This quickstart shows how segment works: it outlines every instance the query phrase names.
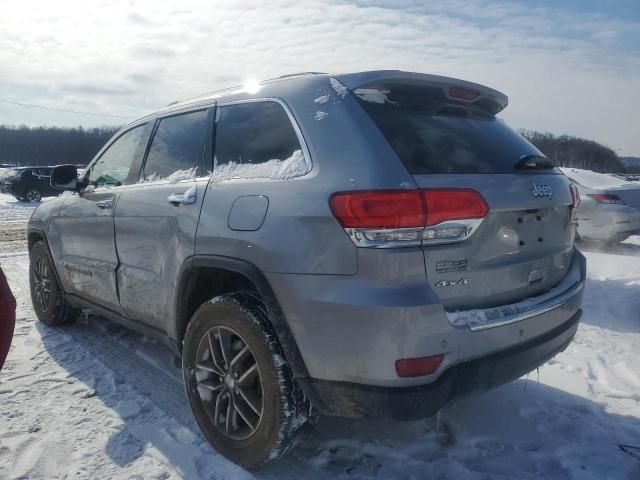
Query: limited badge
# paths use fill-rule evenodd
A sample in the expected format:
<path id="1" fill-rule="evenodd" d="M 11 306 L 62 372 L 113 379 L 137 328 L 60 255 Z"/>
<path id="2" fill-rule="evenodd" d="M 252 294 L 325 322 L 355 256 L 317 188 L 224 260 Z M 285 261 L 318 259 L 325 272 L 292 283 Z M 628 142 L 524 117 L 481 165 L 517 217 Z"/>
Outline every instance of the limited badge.
<path id="1" fill-rule="evenodd" d="M 458 280 L 442 280 L 436 283 L 435 282 L 435 287 L 452 287 L 468 285 L 469 283 L 468 279 L 464 278 L 462 278 Z"/>
<path id="2" fill-rule="evenodd" d="M 443 273 L 461 271 L 467 271 L 468 262 L 465 258 L 465 260 L 456 260 L 458 261 L 447 260 L 441 261 L 436 263 L 436 273 Z"/>

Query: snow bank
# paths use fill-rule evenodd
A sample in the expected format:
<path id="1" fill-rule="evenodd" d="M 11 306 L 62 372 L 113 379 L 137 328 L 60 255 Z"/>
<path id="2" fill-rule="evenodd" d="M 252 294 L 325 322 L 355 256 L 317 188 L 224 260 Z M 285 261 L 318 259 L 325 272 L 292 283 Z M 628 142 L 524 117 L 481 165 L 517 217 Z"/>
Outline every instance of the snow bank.
<path id="1" fill-rule="evenodd" d="M 0 194 L 0 221 L 27 220 L 30 218 L 33 212 L 41 203 L 36 202 L 22 202 L 10 195 L 4 194 Z M 48 201 L 56 197 L 44 197 L 41 202 Z M 0 227 L 2 228 L 1 222 Z"/>
<path id="2" fill-rule="evenodd" d="M 274 159 L 259 164 L 230 162 L 226 164 L 216 166 L 211 176 L 212 183 L 217 183 L 228 180 L 235 179 L 261 179 L 284 180 L 302 176 L 308 173 L 311 169 L 311 165 L 307 163 L 305 156 L 301 150 L 296 150 L 290 157 L 284 160 Z"/>
<path id="3" fill-rule="evenodd" d="M 597 189 L 633 185 L 632 183 L 609 175 L 588 170 L 574 168 L 562 167 L 560 169 L 566 176 L 584 186 L 588 188 Z"/>

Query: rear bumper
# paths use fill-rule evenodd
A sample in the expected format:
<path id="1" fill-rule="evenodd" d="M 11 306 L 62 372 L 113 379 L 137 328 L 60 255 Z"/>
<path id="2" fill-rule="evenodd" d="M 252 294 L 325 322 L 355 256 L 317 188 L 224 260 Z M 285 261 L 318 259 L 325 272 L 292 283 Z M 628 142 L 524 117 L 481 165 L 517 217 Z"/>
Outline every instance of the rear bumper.
<path id="1" fill-rule="evenodd" d="M 432 416 L 440 409 L 458 399 L 473 392 L 481 392 L 516 379 L 535 369 L 566 348 L 576 333 L 582 311 L 578 310 L 568 320 L 551 330 L 533 339 L 504 350 L 472 360 L 453 365 L 443 372 L 436 381 L 427 385 L 396 388 L 311 379 L 302 379 L 298 380 L 306 395 L 322 414 L 347 417 L 371 417 L 398 420 L 408 420 Z"/>
<path id="2" fill-rule="evenodd" d="M 586 275 L 586 262 L 584 257 L 575 249 L 565 280 L 570 282 L 565 295 L 555 289 L 525 302 L 482 311 L 446 312 L 436 294 L 425 280 L 422 252 L 411 249 L 399 249 L 382 253 L 393 257 L 395 277 L 387 279 L 376 266 L 386 262 L 361 262 L 361 272 L 354 276 L 266 274 L 290 328 L 310 378 L 323 381 L 392 388 L 416 387 L 435 383 L 448 368 L 523 344 L 554 330 L 573 316 L 581 307 L 582 289 L 572 289 L 571 285 L 583 283 Z M 438 371 L 430 375 L 415 377 L 399 377 L 395 368 L 396 360 L 421 357 L 444 353 L 444 360 Z M 484 329 L 476 320 L 480 314 L 492 325 Z"/>

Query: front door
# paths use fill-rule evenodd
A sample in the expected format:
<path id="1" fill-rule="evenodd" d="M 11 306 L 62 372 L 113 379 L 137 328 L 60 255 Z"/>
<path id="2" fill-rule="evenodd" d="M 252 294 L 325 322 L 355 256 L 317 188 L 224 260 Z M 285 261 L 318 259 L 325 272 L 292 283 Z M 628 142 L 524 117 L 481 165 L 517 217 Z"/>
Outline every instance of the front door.
<path id="1" fill-rule="evenodd" d="M 114 310 L 119 310 L 118 294 L 115 278 L 118 260 L 115 242 L 113 213 L 118 200 L 126 184 L 131 183 L 131 177 L 136 177 L 132 167 L 138 159 L 138 167 L 148 133 L 145 124 L 124 132 L 101 153 L 98 159 L 91 164 L 87 172 L 89 186 L 82 192 L 69 195 L 64 199 L 58 218 L 62 259 L 61 280 L 66 291 Z"/>
<path id="2" fill-rule="evenodd" d="M 115 225 L 116 245 L 120 262 L 117 274 L 117 282 L 120 294 L 120 304 L 126 316 L 166 332 L 173 315 L 174 294 L 180 267 L 185 259 L 194 253 L 197 224 L 208 181 L 207 174 L 211 167 L 211 142 L 213 115 L 212 109 L 203 109 L 160 118 L 156 122 L 155 128 L 138 183 L 130 188 L 124 189 L 115 209 Z"/>

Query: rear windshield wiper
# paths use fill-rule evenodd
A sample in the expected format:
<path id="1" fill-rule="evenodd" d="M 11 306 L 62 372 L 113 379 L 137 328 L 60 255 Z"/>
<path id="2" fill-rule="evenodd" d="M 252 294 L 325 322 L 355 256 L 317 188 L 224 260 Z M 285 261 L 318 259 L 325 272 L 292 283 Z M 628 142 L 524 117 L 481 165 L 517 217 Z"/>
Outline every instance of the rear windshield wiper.
<path id="1" fill-rule="evenodd" d="M 521 156 L 519 160 L 515 165 L 515 169 L 520 170 L 543 170 L 555 168 L 555 164 L 548 158 L 540 155 L 530 154 Z"/>

